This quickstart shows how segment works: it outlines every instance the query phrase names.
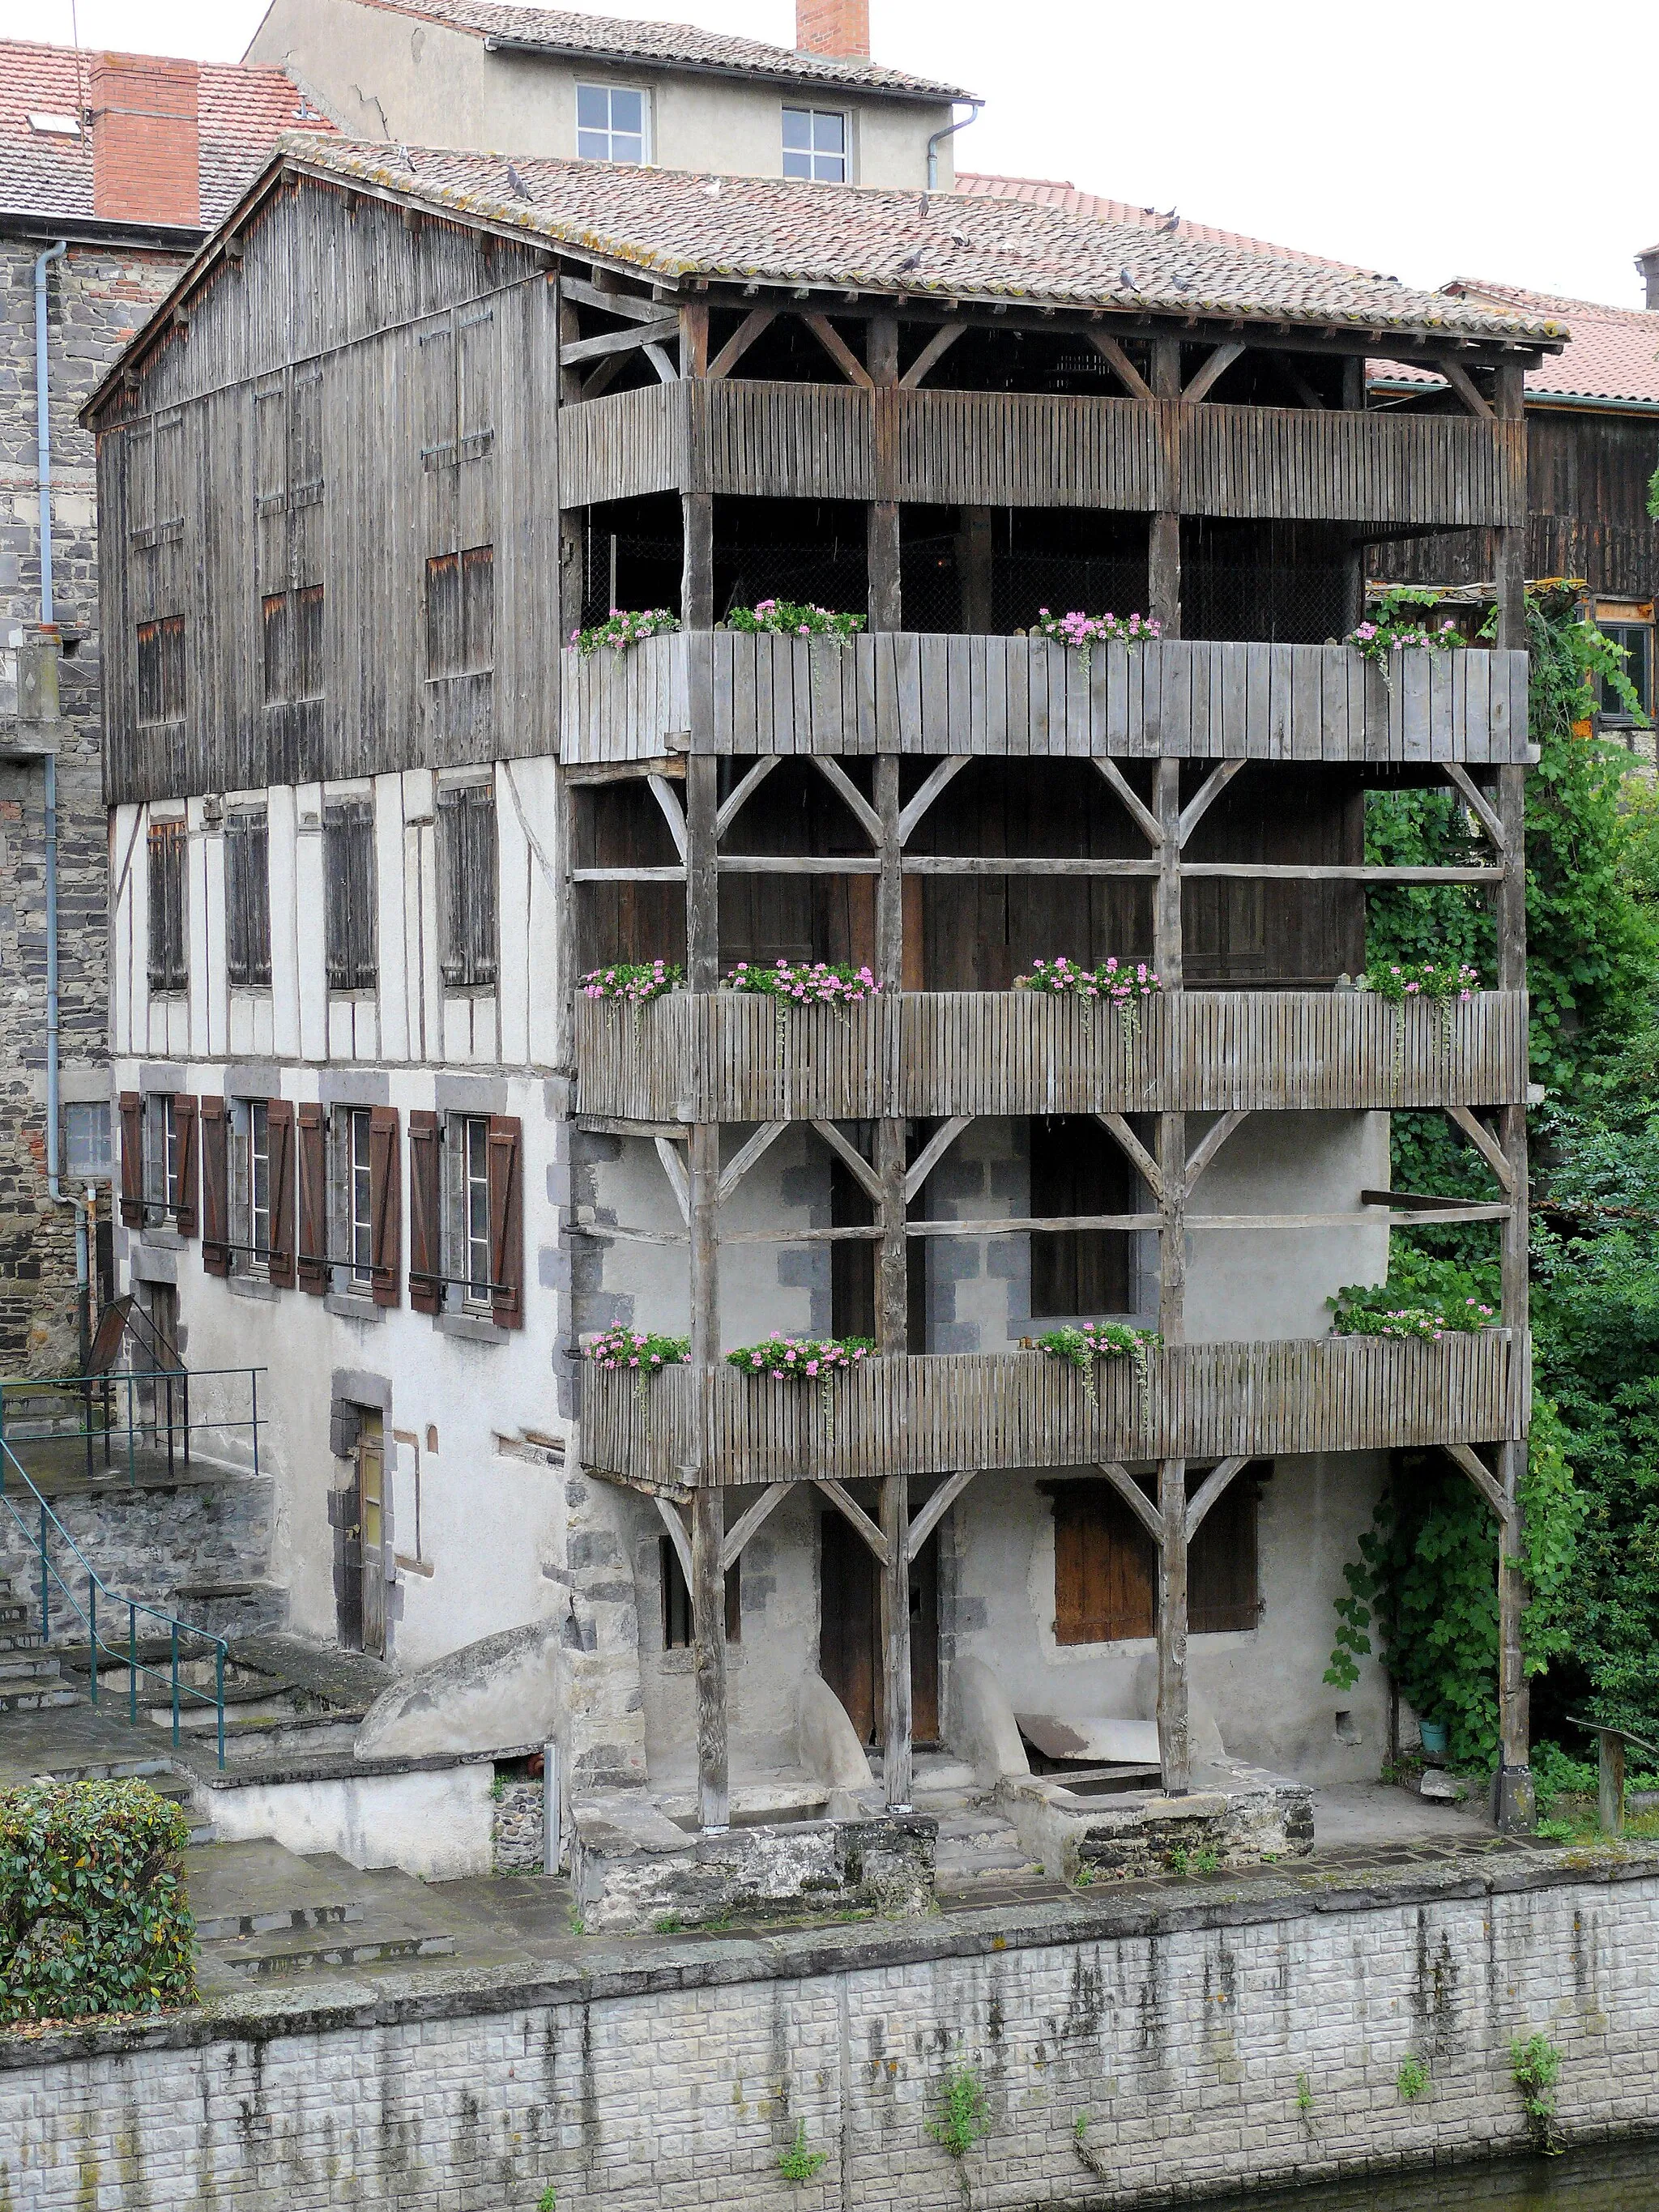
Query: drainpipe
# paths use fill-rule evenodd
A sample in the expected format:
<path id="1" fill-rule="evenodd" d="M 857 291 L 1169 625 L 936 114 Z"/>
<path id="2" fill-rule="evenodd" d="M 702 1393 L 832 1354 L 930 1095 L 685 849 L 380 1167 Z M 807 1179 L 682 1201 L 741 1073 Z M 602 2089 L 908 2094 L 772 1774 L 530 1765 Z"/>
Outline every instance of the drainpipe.
<path id="1" fill-rule="evenodd" d="M 975 121 L 985 105 L 983 100 L 969 101 L 970 112 L 968 115 L 951 123 L 930 137 L 927 145 L 927 188 L 930 192 L 939 188 L 939 149 L 945 141 Z"/>

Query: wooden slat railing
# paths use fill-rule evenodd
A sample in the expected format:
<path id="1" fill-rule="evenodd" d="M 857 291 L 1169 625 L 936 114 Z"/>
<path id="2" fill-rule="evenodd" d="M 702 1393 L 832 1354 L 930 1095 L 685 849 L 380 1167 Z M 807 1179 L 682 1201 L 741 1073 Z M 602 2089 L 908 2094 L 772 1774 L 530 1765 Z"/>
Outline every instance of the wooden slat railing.
<path id="1" fill-rule="evenodd" d="M 613 1002 L 578 999 L 575 1025 L 578 1113 L 605 1120 L 657 1123 L 1063 1113 L 1261 1110 L 1489 1105 L 1523 1101 L 1528 1084 L 1528 1006 L 1524 993 L 1482 993 L 1441 1008 L 1419 1004 L 1395 1008 L 1367 992 L 1188 991 L 1147 1001 L 1132 1033 L 1108 1009 L 1037 993 L 918 993 L 833 1007 L 792 1008 L 750 994 L 673 994 L 636 1011 Z"/>
<path id="2" fill-rule="evenodd" d="M 815 1384 L 780 1383 L 720 1366 L 711 1372 L 701 1417 L 696 1378 L 688 1367 L 661 1371 L 640 1389 L 630 1373 L 585 1370 L 580 1430 L 581 1462 L 591 1470 L 662 1489 L 684 1488 L 698 1480 L 736 1485 L 976 1469 L 1086 1467 L 1103 1459 L 1212 1458 L 1486 1443 L 1521 1434 L 1527 1394 L 1526 1342 L 1496 1328 L 1430 1343 L 1358 1338 L 1189 1345 L 1150 1354 L 1145 1385 L 1127 1358 L 1098 1363 L 1092 1405 L 1074 1368 L 1037 1352 L 874 1358 L 836 1380 L 826 1398 Z"/>
<path id="3" fill-rule="evenodd" d="M 901 754 L 1005 757 L 1170 757 L 1401 765 L 1453 759 L 1478 764 L 1527 761 L 1527 654 L 1483 649 L 1402 654 L 1387 672 L 1347 647 L 1180 641 L 1097 649 L 1090 660 L 1046 639 L 896 632 L 859 638 L 849 648 L 830 642 L 714 631 L 658 637 L 617 656 L 604 651 L 586 660 L 567 648 L 562 699 L 562 757 L 571 765 L 645 760 L 682 750 L 728 756 Z"/>

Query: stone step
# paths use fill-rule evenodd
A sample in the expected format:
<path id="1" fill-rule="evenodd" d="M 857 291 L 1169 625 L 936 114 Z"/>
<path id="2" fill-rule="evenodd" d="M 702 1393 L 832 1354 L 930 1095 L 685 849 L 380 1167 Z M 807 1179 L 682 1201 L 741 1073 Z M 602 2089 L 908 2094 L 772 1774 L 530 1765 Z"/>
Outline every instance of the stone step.
<path id="1" fill-rule="evenodd" d="M 258 1980 L 327 1968 L 348 1968 L 363 1965 L 453 1956 L 457 1944 L 453 1934 L 422 1931 L 376 1933 L 353 1928 L 348 1935 L 320 1927 L 309 1932 L 249 1936 L 203 1945 L 203 1958 L 240 1979 Z"/>
<path id="2" fill-rule="evenodd" d="M 9 1686 L 0 1690 L 0 1714 L 31 1712 L 76 1705 L 82 1702 L 79 1693 L 74 1689 L 54 1680 L 48 1680 L 38 1686 L 27 1686 L 15 1681 Z"/>
<path id="3" fill-rule="evenodd" d="M 60 1677 L 62 1671 L 61 1662 L 58 1656 L 38 1646 L 34 1650 L 0 1654 L 0 1687 L 14 1686 L 32 1680 L 40 1681 Z"/>
<path id="4" fill-rule="evenodd" d="M 977 1879 L 1002 1879 L 1012 1875 L 1039 1875 L 1042 1869 L 1016 1843 L 1012 1849 L 987 1849 L 969 1845 L 943 1844 L 938 1850 L 935 1867 L 936 1879 L 946 1887 L 957 1887 Z"/>
<path id="5" fill-rule="evenodd" d="M 1017 1841 L 1017 1832 L 1011 1823 L 991 1808 L 969 1808 L 939 1814 L 938 1844 L 980 1845 L 988 1848 L 1008 1848 Z"/>

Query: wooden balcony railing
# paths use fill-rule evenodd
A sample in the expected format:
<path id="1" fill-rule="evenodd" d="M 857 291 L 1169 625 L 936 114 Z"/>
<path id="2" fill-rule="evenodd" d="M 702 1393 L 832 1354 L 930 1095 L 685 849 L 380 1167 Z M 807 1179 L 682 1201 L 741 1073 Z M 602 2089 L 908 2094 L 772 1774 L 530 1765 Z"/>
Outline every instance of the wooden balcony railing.
<path id="1" fill-rule="evenodd" d="M 1525 520 L 1525 431 L 1520 422 L 1078 396 L 850 387 L 729 379 L 649 387 L 559 409 L 560 496 L 566 507 L 683 488 L 741 496 L 1178 512 L 1220 517 L 1322 520 L 1447 527 L 1517 526 Z"/>
<path id="2" fill-rule="evenodd" d="M 1528 1386 L 1527 1341 L 1496 1328 L 1425 1342 L 1351 1338 L 1183 1346 L 1150 1354 L 1145 1385 L 1127 1358 L 1098 1363 L 1093 1405 L 1075 1369 L 1038 1352 L 873 1358 L 836 1380 L 827 1396 L 812 1384 L 781 1383 L 720 1366 L 708 1375 L 703 1399 L 689 1367 L 663 1370 L 641 1389 L 628 1371 L 584 1370 L 580 1459 L 592 1471 L 665 1491 L 683 1491 L 700 1480 L 724 1485 L 1091 1465 L 1103 1459 L 1210 1458 L 1487 1443 L 1522 1434 Z"/>
<path id="3" fill-rule="evenodd" d="M 1408 652 L 1386 671 L 1346 646 L 1270 645 L 1188 640 L 1096 649 L 1090 660 L 1047 639 L 898 632 L 860 637 L 850 647 L 771 635 L 682 632 L 585 659 L 566 648 L 562 701 L 562 757 L 571 766 L 659 758 L 678 750 L 729 756 L 898 754 L 1020 757 L 1157 757 L 1386 764 L 1527 762 L 1527 654 L 1519 651 Z"/>
<path id="4" fill-rule="evenodd" d="M 750 994 L 672 994 L 637 1011 L 608 1000 L 576 1001 L 577 1113 L 608 1121 L 659 1123 L 1119 1112 L 1267 1110 L 1490 1105 L 1524 1101 L 1528 1081 L 1528 1006 L 1524 993 L 1486 993 L 1439 1008 L 1417 1003 L 1395 1009 L 1370 993 L 1186 991 L 1148 1000 L 1132 1033 L 1108 1009 L 1039 994 L 920 993 L 866 1000 L 845 1008 L 793 1008 Z"/>

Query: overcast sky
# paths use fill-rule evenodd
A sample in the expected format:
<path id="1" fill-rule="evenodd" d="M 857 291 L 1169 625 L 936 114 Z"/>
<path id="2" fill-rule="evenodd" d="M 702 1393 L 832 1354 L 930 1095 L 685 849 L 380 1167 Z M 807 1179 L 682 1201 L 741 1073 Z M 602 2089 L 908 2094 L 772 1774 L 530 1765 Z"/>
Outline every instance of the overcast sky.
<path id="1" fill-rule="evenodd" d="M 1607 0 L 1589 20 L 1529 0 L 1496 9 L 1457 0 L 1415 14 L 1318 0 L 1191 0 L 1180 7 L 1062 0 L 872 0 L 876 58 L 962 84 L 991 103 L 958 142 L 960 166 L 1067 179 L 1079 186 L 1356 262 L 1426 285 L 1465 274 L 1634 306 L 1642 303 L 1632 255 L 1659 240 L 1659 6 L 1655 0 Z M 264 13 L 265 0 L 74 0 L 82 43 L 237 60 Z M 793 44 L 793 0 L 646 0 L 640 7 L 593 6 L 594 14 L 654 15 Z M 72 0 L 0 0 L 0 34 L 70 42 Z"/>

